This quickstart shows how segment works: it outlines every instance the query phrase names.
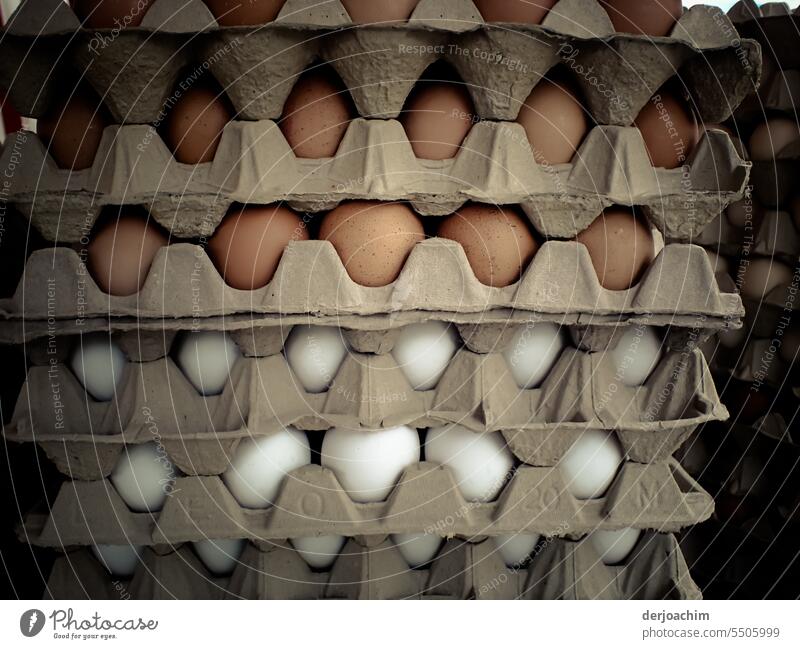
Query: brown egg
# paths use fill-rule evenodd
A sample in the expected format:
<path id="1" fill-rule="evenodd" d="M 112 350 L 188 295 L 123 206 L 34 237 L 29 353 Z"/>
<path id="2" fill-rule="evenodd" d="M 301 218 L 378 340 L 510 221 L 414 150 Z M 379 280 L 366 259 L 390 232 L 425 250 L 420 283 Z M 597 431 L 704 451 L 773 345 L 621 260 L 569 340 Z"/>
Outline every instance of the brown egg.
<path id="1" fill-rule="evenodd" d="M 239 290 L 253 290 L 265 286 L 273 277 L 285 248 L 290 241 L 309 240 L 308 229 L 298 215 L 288 208 L 273 205 L 261 207 L 242 207 L 229 212 L 210 240 L 208 246 L 209 255 L 227 284 Z"/>
<path id="2" fill-rule="evenodd" d="M 609 16 L 616 32 L 647 35 L 652 36 L 668 36 L 675 24 L 682 14 L 682 0 L 600 0 Z"/>
<path id="3" fill-rule="evenodd" d="M 496 22 L 540 24 L 546 15 L 558 0 L 472 0 L 486 22 Z"/>
<path id="4" fill-rule="evenodd" d="M 545 79 L 534 88 L 522 106 L 517 121 L 524 127 L 537 164 L 556 164 L 567 163 L 572 159 L 588 128 L 588 124 L 585 112 L 574 94 L 566 85 Z"/>
<path id="5" fill-rule="evenodd" d="M 349 15 L 354 24 L 384 23 L 391 22 L 406 22 L 411 15 L 419 2 L 419 0 L 341 0 L 342 4 Z"/>
<path id="6" fill-rule="evenodd" d="M 730 204 L 726 209 L 725 214 L 728 222 L 734 227 L 740 229 L 748 228 L 754 231 L 762 221 L 764 210 L 752 195 L 751 197 Z"/>
<path id="7" fill-rule="evenodd" d="M 85 27 L 95 29 L 136 27 L 140 25 L 146 13 L 155 0 L 71 0 L 70 3 L 78 17 L 82 20 Z"/>
<path id="8" fill-rule="evenodd" d="M 576 242 L 586 245 L 601 286 L 610 290 L 625 290 L 636 284 L 655 257 L 654 239 L 650 228 L 639 220 L 630 209 L 615 207 L 606 209 L 589 227 L 577 236 Z"/>
<path id="9" fill-rule="evenodd" d="M 173 152 L 175 159 L 182 163 L 191 164 L 198 164 L 212 161 L 216 153 L 225 126 L 232 119 L 232 111 L 225 97 L 220 95 L 216 89 L 209 85 L 198 85 L 183 93 L 172 108 L 167 119 L 165 141 Z"/>
<path id="10" fill-rule="evenodd" d="M 773 118 L 759 125 L 753 132 L 749 141 L 749 149 L 752 161 L 767 161 L 772 159 L 783 149 L 800 138 L 800 129 L 795 121 L 787 118 Z"/>
<path id="11" fill-rule="evenodd" d="M 517 281 L 537 251 L 539 246 L 532 233 L 527 219 L 512 208 L 478 204 L 462 208 L 441 223 L 437 236 L 459 242 L 462 246 L 476 278 L 483 284 L 495 287 L 507 286 Z"/>
<path id="12" fill-rule="evenodd" d="M 104 129 L 110 122 L 104 107 L 88 92 L 78 91 L 69 98 L 66 104 L 51 109 L 37 121 L 37 132 L 44 143 L 48 145 L 49 152 L 60 168 L 78 170 L 91 167 L 99 147 Z"/>
<path id="13" fill-rule="evenodd" d="M 401 120 L 416 157 L 421 159 L 442 160 L 455 157 L 473 124 L 475 112 L 472 101 L 465 87 L 448 83 L 435 84 L 426 82 L 414 90 L 408 100 L 401 116 Z"/>
<path id="14" fill-rule="evenodd" d="M 742 282 L 740 290 L 742 297 L 754 300 L 761 300 L 776 288 L 788 286 L 792 280 L 792 269 L 785 264 L 770 258 L 757 258 L 759 259 L 748 260 L 741 274 Z"/>
<path id="15" fill-rule="evenodd" d="M 634 123 L 640 131 L 653 166 L 669 169 L 683 165 L 700 138 L 700 131 L 694 116 L 685 103 L 670 93 L 664 92 L 654 95 L 640 112 Z"/>
<path id="16" fill-rule="evenodd" d="M 285 103 L 280 128 L 297 157 L 317 159 L 333 157 L 337 150 L 355 112 L 348 92 L 336 75 L 329 71 L 315 71 L 303 75 L 295 85 Z"/>
<path id="17" fill-rule="evenodd" d="M 255 25 L 259 25 L 273 21 L 287 0 L 203 0 L 208 7 L 220 26 Z"/>
<path id="18" fill-rule="evenodd" d="M 383 203 L 375 201 L 355 201 L 344 203 L 326 215 L 322 222 L 319 237 L 332 243 L 352 280 L 358 284 L 370 287 L 386 286 L 397 279 L 413 246 L 425 239 L 424 229 L 419 219 L 407 205 L 399 203 Z"/>
<path id="19" fill-rule="evenodd" d="M 88 270 L 100 289 L 110 295 L 125 296 L 137 293 L 144 284 L 146 277 L 157 252 L 169 242 L 167 236 L 157 224 L 138 214 L 122 211 L 117 219 L 109 220 L 96 230 L 88 247 L 87 262 Z"/>

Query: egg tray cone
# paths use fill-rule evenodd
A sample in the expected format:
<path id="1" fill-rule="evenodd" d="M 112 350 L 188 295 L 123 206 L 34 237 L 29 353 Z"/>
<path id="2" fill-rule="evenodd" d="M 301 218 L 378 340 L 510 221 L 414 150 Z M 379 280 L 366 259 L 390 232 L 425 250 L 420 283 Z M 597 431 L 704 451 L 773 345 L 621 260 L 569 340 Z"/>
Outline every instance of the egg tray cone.
<path id="1" fill-rule="evenodd" d="M 570 164 L 538 166 L 522 125 L 514 123 L 481 122 L 473 127 L 456 158 L 442 161 L 417 160 L 400 122 L 359 119 L 351 122 L 335 157 L 317 160 L 296 158 L 276 122 L 230 122 L 224 131 L 214 161 L 197 165 L 179 164 L 152 126 L 107 127 L 92 167 L 81 171 L 59 169 L 36 134 L 20 132 L 10 140 L 0 160 L 0 166 L 13 170 L 6 186 L 6 200 L 29 219 L 46 240 L 77 244 L 88 234 L 105 206 L 141 205 L 175 237 L 211 237 L 233 203 L 266 204 L 283 201 L 304 213 L 332 209 L 343 200 L 405 200 L 422 216 L 450 214 L 470 201 L 521 205 L 537 231 L 545 237 L 573 237 L 586 228 L 607 207 L 614 204 L 634 206 L 670 241 L 689 241 L 730 203 L 743 197 L 750 165 L 739 158 L 726 132 L 707 130 L 687 161 L 687 167 L 670 170 L 652 168 L 640 131 L 630 127 L 596 127 L 589 133 Z"/>
<path id="2" fill-rule="evenodd" d="M 581 535 L 599 527 L 610 530 L 633 527 L 671 533 L 707 519 L 714 510 L 713 499 L 673 460 L 652 464 L 624 463 L 605 496 L 594 500 L 578 500 L 567 491 L 565 479 L 558 468 L 520 466 L 493 503 L 469 503 L 463 498 L 450 468 L 426 462 L 408 466 L 385 502 L 355 503 L 343 489 L 332 470 L 310 464 L 288 474 L 271 508 L 257 510 L 241 508 L 219 476 L 177 477 L 162 511 L 155 513 L 134 513 L 128 508 L 110 481 L 65 481 L 48 511 L 29 514 L 24 539 L 35 546 L 56 547 L 93 543 L 160 545 L 214 538 L 280 539 L 333 533 L 348 536 L 427 532 L 448 536 L 500 535 L 524 532 L 551 535 L 568 521 L 570 534 Z"/>
<path id="3" fill-rule="evenodd" d="M 129 364 L 115 401 L 93 402 L 66 365 L 32 367 L 3 436 L 9 441 L 38 443 L 62 472 L 76 479 L 95 480 L 108 477 L 126 444 L 150 443 L 156 434 L 166 453 L 185 475 L 216 475 L 225 471 L 241 440 L 296 426 L 314 436 L 333 426 L 374 429 L 405 425 L 418 428 L 457 423 L 476 432 L 501 431 L 511 451 L 523 463 L 552 467 L 586 428 L 615 431 L 624 450 L 633 461 L 651 462 L 667 460 L 700 424 L 729 416 L 718 397 L 701 351 L 668 353 L 642 388 L 627 387 L 618 380 L 613 360 L 605 353 L 587 353 L 567 348 L 540 387 L 521 391 L 513 380 L 502 354 L 478 355 L 463 349 L 457 354 L 434 390 L 414 391 L 391 355 L 349 354 L 326 393 L 310 394 L 304 391 L 281 354 L 261 359 L 240 359 L 232 371 L 231 381 L 220 396 L 201 397 L 170 358 L 139 364 Z M 58 389 L 58 409 L 45 406 L 53 397 L 55 384 Z"/>
<path id="4" fill-rule="evenodd" d="M 454 66 L 469 87 L 480 118 L 513 120 L 537 80 L 562 60 L 573 72 L 593 118 L 600 124 L 629 125 L 657 88 L 679 72 L 704 122 L 722 122 L 756 84 L 760 75 L 760 51 L 755 41 L 739 39 L 734 27 L 720 9 L 698 6 L 685 11 L 667 38 L 614 34 L 609 17 L 596 0 L 560 0 L 540 25 L 485 25 L 471 0 L 421 0 L 408 23 L 396 26 L 353 26 L 339 1 L 311 3 L 306 0 L 287 0 L 276 21 L 263 26 L 219 29 L 202 0 L 159 0 L 145 15 L 141 27 L 118 30 L 84 30 L 70 9 L 53 0 L 44 3 L 28 0 L 12 15 L 4 32 L 0 56 L 18 63 L 19 73 L 0 78 L 18 112 L 38 118 L 45 107 L 37 93 L 48 94 L 68 69 L 79 69 L 99 93 L 116 119 L 129 123 L 155 122 L 187 65 L 208 70 L 221 83 L 243 119 L 278 119 L 295 78 L 315 60 L 329 61 L 348 86 L 361 116 L 396 117 L 415 83 L 429 65 L 442 58 Z M 614 78 L 612 95 L 596 79 Z M 32 50 L 30 64 L 23 53 Z"/>
<path id="5" fill-rule="evenodd" d="M 33 320 L 70 319 L 116 316 L 198 319 L 209 316 L 247 314 L 371 316 L 416 311 L 474 313 L 474 322 L 480 322 L 487 310 L 507 309 L 551 315 L 578 317 L 588 323 L 607 316 L 647 315 L 652 324 L 667 324 L 677 327 L 718 328 L 737 324 L 742 315 L 740 296 L 720 291 L 704 249 L 686 244 L 669 244 L 659 253 L 638 284 L 625 291 L 611 291 L 601 287 L 586 247 L 575 242 L 545 241 L 518 283 L 502 288 L 485 286 L 476 279 L 460 243 L 434 237 L 415 246 L 396 281 L 384 287 L 363 287 L 352 281 L 330 241 L 289 242 L 270 284 L 254 291 L 239 291 L 226 285 L 202 247 L 191 244 L 174 244 L 158 250 L 141 292 L 131 296 L 110 296 L 101 292 L 87 271 L 79 253 L 66 247 L 37 251 L 29 257 L 22 280 L 13 297 L 0 300 L 0 318 Z"/>
<path id="6" fill-rule="evenodd" d="M 367 546 L 350 539 L 332 568 L 325 572 L 312 571 L 287 543 L 268 544 L 263 550 L 248 545 L 231 577 L 220 578 L 210 575 L 186 545 L 164 555 L 145 550 L 142 565 L 130 579 L 121 580 L 110 576 L 87 549 L 73 550 L 58 558 L 49 576 L 44 597 L 50 599 L 282 599 L 576 599 L 700 599 L 700 595 L 673 535 L 645 533 L 623 566 L 604 566 L 590 544 L 555 537 L 543 540 L 527 566 L 514 569 L 505 567 L 490 539 L 477 543 L 449 539 L 429 566 L 412 571 L 389 540 L 371 539 Z"/>

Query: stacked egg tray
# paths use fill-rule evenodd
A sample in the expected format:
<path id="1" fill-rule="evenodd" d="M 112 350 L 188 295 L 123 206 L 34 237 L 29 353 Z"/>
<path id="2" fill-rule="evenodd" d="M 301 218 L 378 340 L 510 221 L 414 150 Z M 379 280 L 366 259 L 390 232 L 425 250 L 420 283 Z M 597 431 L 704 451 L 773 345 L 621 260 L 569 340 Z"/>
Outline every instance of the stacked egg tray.
<path id="1" fill-rule="evenodd" d="M 678 73 L 705 123 L 723 122 L 759 79 L 761 58 L 756 43 L 740 39 L 723 13 L 705 6 L 686 10 L 668 38 L 617 35 L 596 0 L 561 0 L 541 26 L 485 26 L 470 0 L 422 0 L 407 25 L 351 28 L 341 4 L 288 0 L 275 23 L 259 28 L 219 28 L 201 1 L 156 0 L 142 24 L 97 47 L 98 33 L 82 29 L 66 3 L 24 3 L 5 29 L 1 52 L 22 69 L 8 94 L 23 114 L 37 117 L 51 103 L 60 73 L 82 71 L 121 125 L 107 128 L 95 166 L 83 173 L 60 172 L 33 133 L 9 142 L 4 160 L 16 167 L 8 199 L 51 240 L 80 245 L 104 205 L 141 204 L 177 237 L 207 237 L 233 201 L 283 201 L 315 213 L 352 198 L 408 201 L 422 215 L 448 214 L 466 201 L 521 204 L 539 233 L 548 238 L 518 283 L 502 289 L 478 283 L 459 244 L 434 238 L 416 246 L 396 282 L 373 289 L 353 284 L 329 241 L 290 243 L 269 286 L 252 292 L 227 287 L 200 245 L 179 242 L 160 251 L 138 296 L 105 296 L 89 277 L 79 251 L 62 246 L 32 254 L 16 295 L 0 302 L 0 337 L 29 347 L 32 367 L 5 436 L 40 444 L 67 478 L 48 510 L 31 512 L 19 532 L 27 543 L 62 550 L 48 586 L 51 596 L 117 597 L 120 584 L 133 596 L 532 598 L 698 598 L 673 534 L 712 515 L 713 500 L 670 455 L 703 422 L 726 417 L 696 345 L 714 332 L 739 327 L 743 313 L 740 297 L 720 287 L 703 249 L 687 243 L 730 202 L 742 197 L 749 171 L 726 132 L 709 129 L 683 170 L 653 170 L 632 120 L 656 90 Z M 269 510 L 243 509 L 219 478 L 242 437 L 289 420 L 315 436 L 331 425 L 430 425 L 456 420 L 477 431 L 502 431 L 519 464 L 495 502 L 467 503 L 449 469 L 426 461 L 409 467 L 385 502 L 354 503 L 330 470 L 312 464 L 290 473 Z M 530 147 L 512 121 L 537 78 L 558 64 L 589 69 L 612 81 L 618 101 L 611 101 L 588 76 L 575 75 L 595 123 L 573 163 L 545 170 L 534 164 Z M 417 162 L 396 117 L 418 77 L 438 58 L 447 58 L 469 87 L 480 119 L 454 162 Z M 215 161 L 195 167 L 177 164 L 152 128 L 182 69 L 206 60 L 243 120 L 228 125 Z M 335 158 L 296 160 L 275 124 L 297 75 L 318 59 L 329 62 L 349 88 L 360 117 L 353 121 Z M 55 431 L 38 404 L 47 398 L 45 339 L 108 329 L 129 342 L 127 375 L 115 402 L 93 404 L 58 358 L 69 432 Z M 567 240 L 614 203 L 638 206 L 667 242 L 639 284 L 624 292 L 601 288 L 585 247 Z M 133 513 L 106 477 L 125 444 L 153 439 L 144 407 L 158 414 L 158 435 L 181 473 L 160 513 Z M 456 323 L 465 344 L 434 391 L 414 393 L 399 372 L 383 372 L 398 327 L 432 319 Z M 290 326 L 311 321 L 345 327 L 354 352 L 327 393 L 309 396 L 297 386 L 280 351 Z M 232 331 L 244 352 L 223 395 L 200 399 L 168 358 L 171 336 L 189 328 Z M 613 430 L 629 455 L 603 498 L 581 501 L 571 496 L 556 463 L 581 428 Z M 567 349 L 540 389 L 523 391 L 511 385 L 501 355 L 510 327 L 548 321 L 569 326 L 576 349 Z M 644 387 L 605 397 L 613 372 L 604 353 L 626 326 L 665 326 L 669 350 Z M 183 544 L 200 540 L 244 537 L 252 542 L 230 580 L 212 579 Z M 130 582 L 113 582 L 83 547 L 95 543 L 146 545 L 145 563 Z M 284 540 L 327 533 L 353 537 L 329 573 L 311 572 Z M 582 536 L 595 529 L 618 530 L 629 526 L 648 530 L 623 566 L 605 566 Z M 430 530 L 449 539 L 430 567 L 410 572 L 385 535 Z M 509 572 L 483 537 L 525 532 L 545 535 L 528 568 Z M 467 57 L 428 55 L 431 46 L 485 51 L 526 64 L 525 72 Z M 179 393 L 180 414 L 162 409 L 169 385 Z M 654 414 L 647 410 L 666 388 L 671 398 Z M 404 402 L 376 398 L 386 388 L 407 396 Z M 340 399 L 336 381 L 360 399 Z M 192 279 L 204 288 L 195 301 L 189 288 Z M 153 140 L 143 153 L 135 144 Z"/>

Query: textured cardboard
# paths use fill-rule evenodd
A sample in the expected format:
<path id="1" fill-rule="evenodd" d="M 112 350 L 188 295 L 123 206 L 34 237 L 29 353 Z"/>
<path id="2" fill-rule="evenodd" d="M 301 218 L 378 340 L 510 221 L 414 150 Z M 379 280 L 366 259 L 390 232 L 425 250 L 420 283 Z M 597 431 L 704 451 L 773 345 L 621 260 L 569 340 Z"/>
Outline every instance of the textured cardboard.
<path id="1" fill-rule="evenodd" d="M 556 538 L 543 540 L 526 568 L 509 569 L 500 561 L 490 539 L 477 543 L 449 540 L 429 566 L 411 571 L 390 541 L 384 540 L 371 547 L 350 539 L 332 568 L 326 572 L 313 572 L 286 543 L 276 543 L 264 551 L 248 545 L 231 577 L 221 579 L 210 576 L 187 546 L 162 556 L 145 551 L 143 567 L 129 580 L 114 580 L 87 550 L 72 551 L 57 559 L 48 580 L 45 596 L 54 599 L 330 599 L 697 599 L 701 594 L 692 580 L 674 536 L 646 533 L 623 566 L 604 566 L 589 543 Z"/>
<path id="2" fill-rule="evenodd" d="M 204 397 L 197 393 L 171 359 L 128 365 L 116 399 L 108 403 L 93 402 L 67 367 L 60 365 L 31 368 L 4 436 L 10 441 L 38 443 L 61 471 L 75 479 L 96 480 L 108 476 L 126 444 L 146 443 L 156 438 L 184 474 L 214 475 L 224 472 L 241 439 L 269 433 L 291 424 L 308 432 L 313 439 L 332 426 L 376 428 L 404 425 L 420 428 L 456 422 L 477 432 L 502 431 L 511 450 L 522 463 L 543 466 L 554 465 L 585 428 L 614 430 L 632 461 L 650 462 L 667 459 L 702 422 L 727 419 L 701 351 L 668 354 L 642 388 L 629 388 L 618 381 L 611 354 L 582 352 L 567 348 L 539 389 L 518 390 L 502 354 L 478 355 L 463 349 L 455 356 L 435 390 L 414 391 L 390 355 L 351 354 L 343 363 L 327 392 L 313 395 L 303 391 L 281 354 L 261 359 L 241 359 L 232 370 L 231 381 L 220 396 Z M 52 408 L 43 407 L 52 397 L 54 381 L 58 386 L 62 408 L 57 419 Z"/>
<path id="3" fill-rule="evenodd" d="M 754 40 L 740 40 L 731 22 L 718 8 L 696 7 L 686 10 L 668 37 L 614 35 L 609 17 L 596 0 L 561 0 L 540 25 L 486 26 L 470 0 L 422 0 L 408 23 L 392 27 L 364 26 L 353 28 L 339 1 L 288 0 L 275 22 L 263 26 L 219 29 L 202 0 L 159 0 L 145 16 L 141 28 L 120 31 L 80 29 L 76 16 L 55 0 L 47 0 L 46 6 L 27 0 L 11 18 L 5 31 L 17 38 L 4 44 L 2 55 L 21 59 L 20 49 L 33 47 L 37 54 L 30 66 L 22 65 L 20 81 L 1 79 L 18 111 L 35 116 L 42 107 L 32 89 L 54 85 L 65 69 L 78 68 L 98 92 L 117 119 L 133 123 L 154 122 L 186 66 L 207 67 L 223 86 L 244 120 L 279 118 L 293 79 L 315 60 L 329 61 L 346 83 L 362 116 L 396 117 L 415 82 L 428 66 L 440 58 L 452 63 L 470 88 L 479 116 L 492 119 L 514 119 L 531 89 L 549 69 L 563 60 L 573 71 L 597 124 L 629 125 L 656 89 L 679 71 L 702 119 L 712 124 L 725 120 L 760 77 L 760 51 Z M 74 43 L 63 57 L 53 46 L 53 38 L 74 35 Z M 614 94 L 596 80 L 613 78 Z M 50 62 L 54 73 L 45 73 L 46 66 L 36 61 Z"/>
<path id="4" fill-rule="evenodd" d="M 352 536 L 430 531 L 448 537 L 458 535 L 468 537 L 525 532 L 554 535 L 567 523 L 570 534 L 580 535 L 597 528 L 614 530 L 632 526 L 671 533 L 707 519 L 715 509 L 713 499 L 673 460 L 652 464 L 624 463 L 604 498 L 580 501 L 567 492 L 565 480 L 557 468 L 521 466 L 492 503 L 472 503 L 465 501 L 449 468 L 424 461 L 407 468 L 385 502 L 355 504 L 346 493 L 331 470 L 312 464 L 289 473 L 272 507 L 257 510 L 241 508 L 218 476 L 177 477 L 163 510 L 157 513 L 132 513 L 109 481 L 66 481 L 48 510 L 26 516 L 25 539 L 36 546 L 57 547 L 86 544 L 90 538 L 96 543 L 170 544 L 214 538 L 280 539 L 329 534 Z"/>
<path id="5" fill-rule="evenodd" d="M 717 216 L 694 242 L 722 255 L 735 257 L 745 251 L 748 258 L 760 256 L 773 258 L 794 266 L 800 258 L 800 236 L 791 214 L 787 211 L 779 210 L 766 210 L 761 218 L 755 221 L 751 229 L 739 229 L 732 226 L 724 215 Z"/>
<path id="6" fill-rule="evenodd" d="M 354 284 L 330 241 L 289 242 L 272 280 L 265 288 L 241 292 L 226 285 L 201 246 L 179 243 L 159 250 L 140 293 L 126 297 L 104 295 L 92 280 L 78 252 L 66 247 L 37 251 L 30 255 L 23 278 L 13 298 L 0 300 L 0 317 L 44 320 L 104 316 L 135 316 L 139 318 L 194 318 L 241 313 L 260 314 L 370 315 L 414 311 L 473 313 L 477 322 L 487 310 L 510 308 L 552 315 L 570 315 L 586 318 L 639 315 L 660 316 L 662 324 L 703 328 L 709 320 L 738 321 L 742 314 L 739 295 L 720 292 L 704 249 L 694 245 L 670 244 L 661 251 L 638 284 L 625 292 L 601 288 L 586 247 L 575 242 L 545 241 L 518 283 L 502 288 L 487 287 L 477 281 L 460 243 L 433 237 L 415 246 L 397 280 L 388 286 L 373 288 Z"/>
<path id="7" fill-rule="evenodd" d="M 399 121 L 357 119 L 351 122 L 335 157 L 318 160 L 297 159 L 275 121 L 228 123 L 213 162 L 196 165 L 178 163 L 153 126 L 107 127 L 92 167 L 78 172 L 59 169 L 36 134 L 19 132 L 5 150 L 0 166 L 15 169 L 8 181 L 6 199 L 25 215 L 47 240 L 76 244 L 87 235 L 105 206 L 141 205 L 175 237 L 210 237 L 233 203 L 266 204 L 283 201 L 306 213 L 332 209 L 343 200 L 407 200 L 420 215 L 448 215 L 468 201 L 521 205 L 537 231 L 543 236 L 569 238 L 583 230 L 607 207 L 614 204 L 635 206 L 670 241 L 692 240 L 727 204 L 742 198 L 750 165 L 739 158 L 727 133 L 709 129 L 689 156 L 686 167 L 669 170 L 652 167 L 638 128 L 597 126 L 586 137 L 571 164 L 537 165 L 524 129 L 517 123 L 481 122 L 473 127 L 455 158 L 442 161 L 417 160 Z"/>

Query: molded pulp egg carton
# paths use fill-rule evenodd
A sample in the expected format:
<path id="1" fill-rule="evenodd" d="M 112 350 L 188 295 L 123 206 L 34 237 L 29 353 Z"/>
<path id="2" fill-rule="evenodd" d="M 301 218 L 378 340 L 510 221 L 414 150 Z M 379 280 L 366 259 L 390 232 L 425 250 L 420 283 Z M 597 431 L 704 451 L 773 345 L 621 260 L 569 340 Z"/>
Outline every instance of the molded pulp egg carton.
<path id="1" fill-rule="evenodd" d="M 214 538 L 280 539 L 333 534 L 349 536 L 428 532 L 446 537 L 514 534 L 523 532 L 553 535 L 568 522 L 570 534 L 582 535 L 598 528 L 612 530 L 628 527 L 674 532 L 709 518 L 715 509 L 712 497 L 673 460 L 650 464 L 624 462 L 604 497 L 592 500 L 579 500 L 571 495 L 559 468 L 519 466 L 493 503 L 466 502 L 449 467 L 424 461 L 407 467 L 385 502 L 355 503 L 330 469 L 311 464 L 288 473 L 272 506 L 265 509 L 247 509 L 240 506 L 219 476 L 178 476 L 160 513 L 134 513 L 126 505 L 110 481 L 65 481 L 47 511 L 29 513 L 25 541 L 46 548 L 94 543 L 160 545 Z"/>
<path id="2" fill-rule="evenodd" d="M 632 461 L 650 462 L 668 459 L 702 422 L 727 419 L 701 351 L 667 354 L 642 388 L 626 387 L 615 378 L 616 369 L 609 354 L 582 352 L 567 348 L 539 389 L 519 390 L 501 354 L 479 355 L 462 349 L 452 361 L 434 390 L 414 391 L 391 355 L 349 354 L 326 393 L 308 394 L 299 384 L 282 354 L 238 361 L 221 396 L 202 397 L 169 357 L 142 364 L 129 363 L 115 400 L 95 403 L 65 365 L 50 365 L 31 368 L 10 423 L 4 428 L 6 440 L 38 443 L 62 472 L 76 479 L 94 480 L 109 476 L 125 445 L 152 441 L 155 429 L 166 452 L 186 475 L 214 475 L 225 471 L 241 440 L 294 426 L 310 432 L 312 438 L 333 426 L 376 429 L 406 424 L 419 429 L 456 422 L 476 432 L 502 431 L 511 451 L 525 464 L 554 465 L 586 428 L 614 430 Z M 52 398 L 54 380 L 58 383 L 62 418 L 42 405 Z"/>
<path id="3" fill-rule="evenodd" d="M 721 123 L 756 84 L 760 74 L 760 52 L 755 41 L 740 40 L 731 22 L 719 9 L 698 6 L 685 11 L 668 38 L 615 34 L 609 17 L 596 0 L 560 0 L 540 25 L 485 25 L 471 0 L 422 0 L 407 23 L 394 26 L 353 26 L 339 1 L 288 0 L 273 24 L 220 29 L 202 0 L 158 0 L 146 14 L 140 27 L 120 31 L 83 29 L 70 8 L 57 0 L 26 0 L 5 28 L 5 57 L 21 64 L 18 83 L 1 78 L 19 112 L 38 118 L 47 105 L 37 97 L 51 95 L 58 78 L 74 67 L 84 72 L 117 119 L 132 123 L 155 122 L 186 65 L 205 62 L 224 88 L 244 120 L 278 119 L 295 77 L 317 59 L 329 62 L 351 90 L 355 104 L 361 116 L 397 117 L 416 80 L 436 60 L 445 59 L 455 67 L 470 89 L 481 118 L 514 120 L 522 103 L 541 76 L 563 60 L 586 74 L 575 74 L 592 116 L 598 124 L 629 126 L 656 89 L 679 72 L 704 122 Z M 596 78 L 614 79 L 612 98 Z M 22 51 L 32 51 L 29 65 Z"/>
<path id="4" fill-rule="evenodd" d="M 442 161 L 417 160 L 400 121 L 356 119 L 350 124 L 335 157 L 317 160 L 297 159 L 274 121 L 228 123 L 213 162 L 196 165 L 178 163 L 153 126 L 108 126 L 91 168 L 80 171 L 59 169 L 36 134 L 21 132 L 6 148 L 0 164 L 15 170 L 7 185 L 7 200 L 28 217 L 46 240 L 76 244 L 90 230 L 105 205 L 143 205 L 155 220 L 177 237 L 211 236 L 233 202 L 267 204 L 284 200 L 297 210 L 317 212 L 331 209 L 344 199 L 407 200 L 420 215 L 449 215 L 468 201 L 521 205 L 540 234 L 547 237 L 572 237 L 587 227 L 608 205 L 619 204 L 640 207 L 643 215 L 671 241 L 691 240 L 728 204 L 742 197 L 750 164 L 740 159 L 727 133 L 709 129 L 687 159 L 687 166 L 670 170 L 653 168 L 638 128 L 599 125 L 590 131 L 570 164 L 537 165 L 523 126 L 515 123 L 481 122 L 473 126 L 456 158 Z"/>
<path id="5" fill-rule="evenodd" d="M 778 388 L 786 383 L 788 372 L 791 368 L 778 354 L 774 341 L 774 336 L 767 338 L 756 338 L 751 334 L 742 346 L 727 348 L 719 346 L 715 349 L 711 348 L 709 352 L 713 353 L 713 359 L 709 359 L 710 366 L 716 371 L 724 371 L 733 378 L 748 382 L 759 382 Z"/>
<path id="6" fill-rule="evenodd" d="M 396 281 L 384 287 L 363 287 L 351 281 L 331 242 L 317 240 L 288 243 L 271 283 L 255 291 L 241 291 L 227 286 L 201 246 L 181 243 L 168 246 L 158 251 L 141 292 L 131 296 L 112 296 L 102 293 L 88 273 L 79 253 L 67 247 L 36 251 L 30 257 L 14 297 L 0 300 L 0 317 L 33 320 L 127 316 L 141 318 L 194 318 L 241 313 L 255 314 L 367 316 L 412 311 L 472 313 L 476 323 L 491 309 L 511 309 L 563 316 L 569 313 L 589 323 L 599 316 L 624 317 L 647 314 L 651 323 L 701 329 L 737 326 L 743 314 L 739 295 L 721 292 L 704 249 L 688 244 L 671 244 L 662 249 L 637 285 L 621 292 L 601 288 L 587 248 L 575 242 L 546 241 L 516 284 L 501 288 L 485 286 L 476 279 L 460 243 L 434 237 L 415 246 Z"/>
<path id="7" fill-rule="evenodd" d="M 248 545 L 231 577 L 212 577 L 186 545 L 162 555 L 145 549 L 142 564 L 131 579 L 121 580 L 111 577 L 87 549 L 74 550 L 57 559 L 48 580 L 45 596 L 54 599 L 402 599 L 700 599 L 700 593 L 691 578 L 678 544 L 672 535 L 645 533 L 623 566 L 606 566 L 599 560 L 590 543 L 552 537 L 543 540 L 527 566 L 511 570 L 502 563 L 490 539 L 476 543 L 448 540 L 430 565 L 412 571 L 389 540 L 378 537 L 364 544 L 350 538 L 332 568 L 327 572 L 312 571 L 287 543 L 271 543 L 262 548 Z"/>

